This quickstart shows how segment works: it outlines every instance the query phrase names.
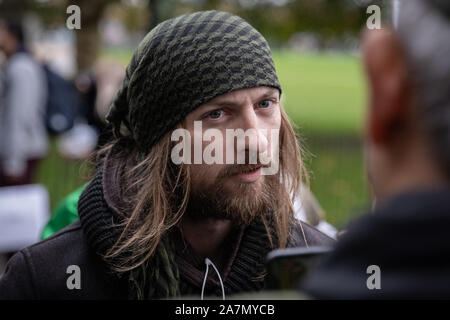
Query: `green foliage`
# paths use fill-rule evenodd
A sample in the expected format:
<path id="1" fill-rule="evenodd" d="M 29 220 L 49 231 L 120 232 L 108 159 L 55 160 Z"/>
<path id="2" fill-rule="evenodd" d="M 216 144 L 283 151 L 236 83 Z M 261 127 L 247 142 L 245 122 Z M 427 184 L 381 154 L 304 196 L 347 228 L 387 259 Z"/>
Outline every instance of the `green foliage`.
<path id="1" fill-rule="evenodd" d="M 325 0 L 317 1 L 303 0 L 289 1 L 286 6 L 277 7 L 266 3 L 253 7 L 247 9 L 238 7 L 237 13 L 246 19 L 262 33 L 270 39 L 277 39 L 281 41 L 285 41 L 296 32 L 307 31 L 313 31 L 317 34 L 325 38 L 336 37 L 346 34 L 350 34 L 356 36 L 365 22 L 366 17 L 365 8 L 358 7 L 355 3 L 347 1 Z"/>

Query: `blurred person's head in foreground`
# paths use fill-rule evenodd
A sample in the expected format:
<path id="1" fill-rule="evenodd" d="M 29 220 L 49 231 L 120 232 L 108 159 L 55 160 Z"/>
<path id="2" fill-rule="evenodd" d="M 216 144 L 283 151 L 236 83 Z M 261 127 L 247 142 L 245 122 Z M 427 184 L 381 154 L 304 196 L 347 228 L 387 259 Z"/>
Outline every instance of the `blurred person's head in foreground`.
<path id="1" fill-rule="evenodd" d="M 14 54 L 22 48 L 23 48 L 24 38 L 24 34 L 23 29 L 21 23 L 15 21 L 7 18 L 0 18 L 0 49 L 8 58 Z"/>
<path id="2" fill-rule="evenodd" d="M 363 47 L 364 61 L 371 95 L 366 127 L 366 157 L 369 176 L 377 202 L 373 212 L 362 216 L 350 225 L 333 250 L 301 285 L 301 289 L 316 298 L 330 299 L 437 299 L 450 299 L 450 276 L 446 270 L 450 270 L 448 231 L 450 227 L 450 89 L 450 1 L 401 0 L 399 8 L 398 30 L 388 29 L 369 31 L 364 34 Z"/>
<path id="3" fill-rule="evenodd" d="M 74 262 L 80 250 L 71 245 L 70 264 L 89 265 L 83 269 L 95 273 L 95 261 L 106 262 L 105 268 L 91 276 L 99 280 L 82 293 L 85 298 L 99 298 L 94 292 L 106 284 L 103 279 L 112 272 L 114 280 L 118 274 L 125 282 L 126 290 L 101 291 L 103 297 L 162 298 L 184 295 L 219 295 L 264 289 L 266 255 L 273 248 L 290 246 L 329 245 L 333 240 L 306 224 L 300 224 L 293 216 L 293 197 L 300 187 L 304 172 L 299 146 L 294 130 L 280 104 L 281 90 L 268 44 L 261 34 L 241 18 L 225 12 L 205 11 L 181 16 L 161 23 L 147 35 L 136 50 L 126 71 L 126 77 L 107 117 L 116 138 L 99 152 L 96 174 L 81 196 L 77 206 L 81 225 L 76 232 L 85 234 L 88 247 L 98 254 L 88 259 Z M 205 257 L 214 262 L 223 279 L 205 274 Z M 42 246 L 54 246 L 69 239 L 71 233 L 67 232 Z M 64 259 L 44 259 L 40 255 L 39 260 L 64 265 Z M 70 291 L 62 289 L 53 291 L 69 296 Z M 56 280 L 45 286 L 59 286 Z M 59 252 L 50 248 L 45 253 Z"/>
<path id="4" fill-rule="evenodd" d="M 449 185 L 450 175 L 450 34 L 449 2 L 444 1 L 413 1 L 400 1 L 398 30 L 394 31 L 384 29 L 366 32 L 363 42 L 364 61 L 368 78 L 371 98 L 367 116 L 366 135 L 366 158 L 370 181 L 377 200 L 381 201 L 387 197 L 414 189 L 435 188 Z M 441 8 L 437 11 L 433 3 L 441 4 Z"/>

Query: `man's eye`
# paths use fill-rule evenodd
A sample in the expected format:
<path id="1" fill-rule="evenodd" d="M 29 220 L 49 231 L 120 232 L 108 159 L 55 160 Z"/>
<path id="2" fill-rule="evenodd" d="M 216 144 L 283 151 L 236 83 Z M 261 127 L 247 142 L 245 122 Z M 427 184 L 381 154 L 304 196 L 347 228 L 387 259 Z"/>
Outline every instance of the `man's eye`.
<path id="1" fill-rule="evenodd" d="M 273 102 L 270 100 L 266 100 L 262 101 L 257 105 L 261 108 L 267 108 L 271 106 Z"/>
<path id="2" fill-rule="evenodd" d="M 211 111 L 208 115 L 209 118 L 212 119 L 217 119 L 221 117 L 223 113 L 223 110 L 213 110 L 215 111 Z"/>

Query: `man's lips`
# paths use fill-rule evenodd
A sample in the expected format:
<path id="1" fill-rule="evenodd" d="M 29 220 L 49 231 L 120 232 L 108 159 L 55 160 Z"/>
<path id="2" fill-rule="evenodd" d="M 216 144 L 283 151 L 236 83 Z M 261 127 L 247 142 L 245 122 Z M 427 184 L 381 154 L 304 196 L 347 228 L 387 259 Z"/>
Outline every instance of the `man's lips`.
<path id="1" fill-rule="evenodd" d="M 249 183 L 257 181 L 260 178 L 261 174 L 261 167 L 256 167 L 243 172 L 238 173 L 232 176 L 235 177 L 241 182 L 245 183 Z"/>

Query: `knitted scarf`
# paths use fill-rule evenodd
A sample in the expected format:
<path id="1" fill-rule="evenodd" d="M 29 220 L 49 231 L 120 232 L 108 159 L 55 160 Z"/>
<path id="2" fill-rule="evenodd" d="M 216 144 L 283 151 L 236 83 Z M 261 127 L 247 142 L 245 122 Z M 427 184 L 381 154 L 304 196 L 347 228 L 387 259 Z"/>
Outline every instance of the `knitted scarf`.
<path id="1" fill-rule="evenodd" d="M 103 189 L 103 170 L 99 170 L 92 181 L 87 186 L 80 197 L 78 205 L 78 210 L 81 224 L 88 241 L 99 256 L 104 257 L 120 236 L 123 230 L 120 224 L 123 220 L 123 216 L 115 210 L 111 209 L 105 199 Z M 166 298 L 179 295 L 178 285 L 179 279 L 179 273 L 174 262 L 174 253 L 173 246 L 170 241 L 168 232 L 161 240 L 153 256 L 145 263 L 139 267 L 128 273 L 122 274 L 117 274 L 120 279 L 128 279 L 129 283 L 129 299 L 143 299 Z M 107 263 L 114 263 L 112 260 Z"/>
<path id="2" fill-rule="evenodd" d="M 139 300 L 157 298 L 164 298 L 177 297 L 180 295 L 179 284 L 179 271 L 176 263 L 173 243 L 170 241 L 170 237 L 166 235 L 159 243 L 153 256 L 142 265 L 136 269 L 132 270 L 129 275 L 130 288 L 129 293 L 129 298 Z"/>

